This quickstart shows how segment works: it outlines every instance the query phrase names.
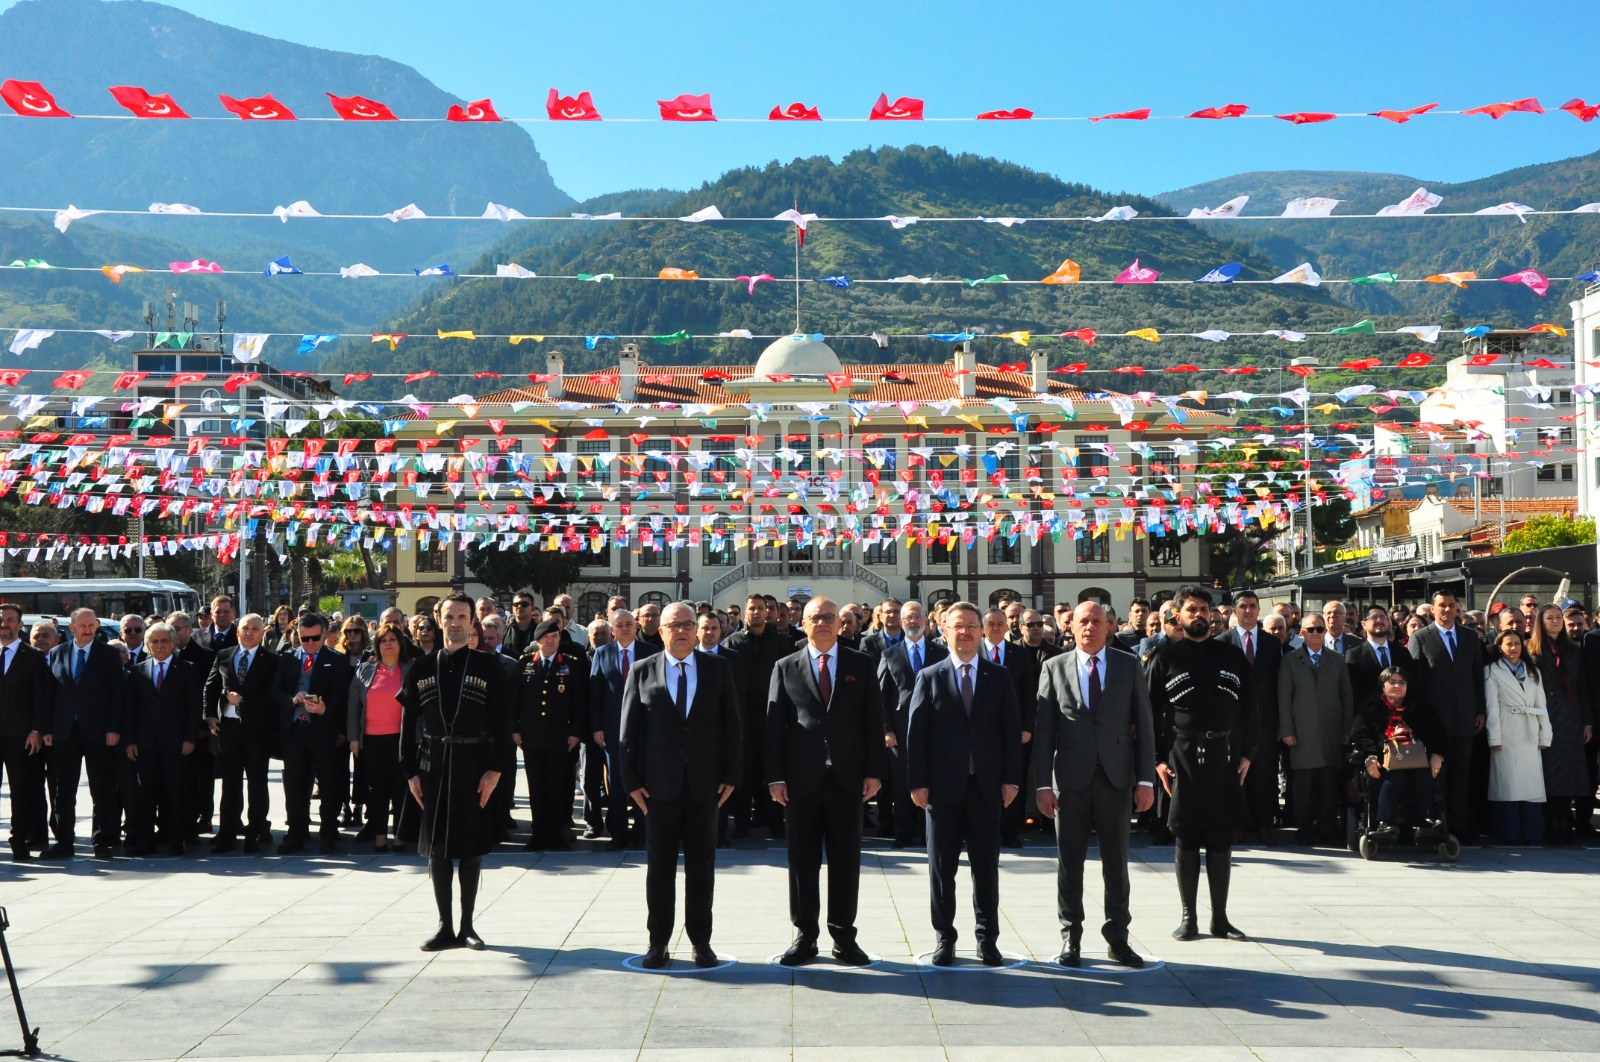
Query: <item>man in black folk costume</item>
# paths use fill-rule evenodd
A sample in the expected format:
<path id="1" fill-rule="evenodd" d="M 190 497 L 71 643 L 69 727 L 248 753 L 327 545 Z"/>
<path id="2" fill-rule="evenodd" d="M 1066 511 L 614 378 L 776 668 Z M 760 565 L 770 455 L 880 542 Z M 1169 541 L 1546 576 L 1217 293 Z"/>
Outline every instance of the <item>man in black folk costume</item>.
<path id="1" fill-rule="evenodd" d="M 1169 822 L 1175 837 L 1175 860 L 1183 917 L 1172 937 L 1187 941 L 1199 937 L 1196 910 L 1202 846 L 1206 851 L 1206 869 L 1212 907 L 1210 934 L 1235 940 L 1247 938 L 1228 921 L 1227 902 L 1231 871 L 1231 845 L 1241 800 L 1239 791 L 1248 773 L 1256 739 L 1254 671 L 1239 647 L 1210 638 L 1211 595 L 1204 587 L 1181 588 L 1175 600 L 1182 637 L 1157 648 L 1146 668 L 1157 738 L 1157 774 L 1171 798 Z"/>
<path id="2" fill-rule="evenodd" d="M 412 663 L 402 691 L 401 768 L 416 806 L 406 807 L 416 824 L 418 853 L 426 858 L 440 919 L 437 931 L 421 948 L 427 952 L 462 946 L 480 951 L 486 946 L 472 924 L 481 873 L 481 857 L 493 848 L 495 839 L 494 811 L 487 807 L 501 776 L 496 767 L 512 740 L 512 711 L 516 696 L 504 669 L 492 655 L 469 650 L 473 608 L 471 600 L 458 591 L 441 604 L 444 647 Z M 459 935 L 452 930 L 452 862 L 458 860 L 462 910 Z"/>

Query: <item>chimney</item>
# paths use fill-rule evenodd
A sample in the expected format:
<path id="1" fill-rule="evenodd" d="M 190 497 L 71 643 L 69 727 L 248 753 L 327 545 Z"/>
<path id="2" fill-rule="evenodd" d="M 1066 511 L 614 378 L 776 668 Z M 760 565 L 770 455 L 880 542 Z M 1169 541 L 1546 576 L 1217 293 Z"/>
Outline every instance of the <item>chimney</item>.
<path id="1" fill-rule="evenodd" d="M 955 354 L 955 369 L 957 373 L 958 393 L 962 398 L 972 398 L 976 396 L 976 356 L 970 341 L 961 343 Z"/>
<path id="2" fill-rule="evenodd" d="M 638 345 L 633 342 L 623 345 L 619 360 L 618 401 L 635 401 L 640 367 L 640 353 Z"/>
<path id="3" fill-rule="evenodd" d="M 1031 355 L 1031 363 L 1032 391 L 1036 394 L 1049 394 L 1049 384 L 1048 353 L 1042 349 L 1035 349 Z"/>
<path id="4" fill-rule="evenodd" d="M 564 397 L 564 355 L 557 351 L 549 351 L 546 358 L 546 374 L 553 378 L 547 383 L 547 397 L 554 399 L 560 399 Z"/>

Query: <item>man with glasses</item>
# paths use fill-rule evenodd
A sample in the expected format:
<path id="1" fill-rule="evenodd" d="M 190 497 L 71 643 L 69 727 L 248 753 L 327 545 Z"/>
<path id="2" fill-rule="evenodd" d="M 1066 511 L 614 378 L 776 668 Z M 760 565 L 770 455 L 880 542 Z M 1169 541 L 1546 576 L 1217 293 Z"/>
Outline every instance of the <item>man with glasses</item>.
<path id="1" fill-rule="evenodd" d="M 660 627 L 662 620 L 662 609 L 658 604 L 646 603 L 634 611 L 638 626 L 637 638 L 644 643 L 652 645 L 658 650 L 664 647 L 665 643 Z"/>
<path id="2" fill-rule="evenodd" d="M 128 648 L 128 663 L 131 668 L 143 660 L 145 655 L 144 642 L 146 624 L 143 618 L 135 613 L 124 614 L 120 621 L 121 639 Z"/>
<path id="3" fill-rule="evenodd" d="M 659 649 L 637 640 L 637 625 L 634 614 L 620 607 L 611 613 L 611 628 L 614 640 L 596 650 L 591 663 L 588 697 L 588 730 L 593 746 L 605 756 L 606 773 L 603 790 L 603 829 L 610 833 L 609 851 L 622 851 L 628 847 L 630 832 L 630 802 L 627 798 L 624 777 L 625 765 L 621 757 L 620 734 L 624 691 L 633 667 Z M 586 792 L 584 814 L 588 827 L 583 835 L 586 840 L 597 839 L 601 831 L 598 802 L 592 802 Z"/>
<path id="4" fill-rule="evenodd" d="M 1278 675 L 1279 737 L 1289 749 L 1291 784 L 1300 844 L 1309 847 L 1317 843 L 1343 844 L 1343 829 L 1338 817 L 1337 794 L 1353 723 L 1354 705 L 1348 669 L 1343 656 L 1327 643 L 1328 627 L 1323 617 L 1309 612 L 1302 621 L 1301 634 L 1304 644 L 1285 656 Z"/>
<path id="5" fill-rule="evenodd" d="M 197 667 L 176 655 L 174 631 L 168 624 L 156 623 L 146 633 L 147 658 L 131 670 L 128 687 L 130 740 L 125 743 L 127 758 L 135 764 L 138 775 L 138 799 L 130 819 L 131 856 L 154 855 L 159 841 L 165 843 L 169 856 L 182 857 L 195 818 L 190 806 L 194 784 L 183 763 L 195 753 L 199 737 L 204 677 Z"/>
<path id="6" fill-rule="evenodd" d="M 765 770 L 770 797 L 785 808 L 789 877 L 790 917 L 797 936 L 778 961 L 785 966 L 803 965 L 818 957 L 821 863 L 826 850 L 828 869 L 827 928 L 833 941 L 832 956 L 846 965 L 863 966 L 871 961 L 856 941 L 862 829 L 861 806 L 880 790 L 884 773 L 883 721 L 870 658 L 843 645 L 836 634 L 841 614 L 833 600 L 817 596 L 804 607 L 801 620 L 808 639 L 805 648 L 780 660 L 772 673 L 767 696 Z"/>
<path id="7" fill-rule="evenodd" d="M 525 591 L 520 591 L 513 597 L 510 623 L 507 628 L 503 641 L 504 652 L 515 658 L 519 658 L 531 651 L 534 640 L 534 631 L 541 620 L 532 595 Z"/>
<path id="8" fill-rule="evenodd" d="M 265 619 L 252 612 L 237 623 L 235 644 L 219 651 L 205 682 L 202 699 L 209 732 L 218 741 L 217 772 L 222 782 L 220 826 L 211 846 L 213 855 L 232 851 L 237 837 L 243 832 L 245 854 L 255 854 L 262 843 L 271 844 L 270 824 L 269 762 L 278 713 L 272 699 L 281 657 L 264 647 Z M 248 826 L 243 821 L 248 791 Z"/>
<path id="9" fill-rule="evenodd" d="M 902 602 L 893 598 L 886 598 L 878 608 L 877 613 L 880 627 L 863 636 L 860 647 L 862 652 L 874 657 L 881 656 L 884 652 L 898 644 L 903 636 L 901 625 Z"/>
<path id="10" fill-rule="evenodd" d="M 620 741 L 629 795 L 645 815 L 647 854 L 646 891 L 649 945 L 639 964 L 648 969 L 660 969 L 669 962 L 667 950 L 675 924 L 677 863 L 681 852 L 685 869 L 685 928 L 696 967 L 709 968 L 719 964 L 711 943 L 717 813 L 740 781 L 741 716 L 732 667 L 727 660 L 695 651 L 695 621 L 692 606 L 679 602 L 663 611 L 661 629 L 667 642 L 665 651 L 645 657 L 629 673 L 623 699 Z"/>
<path id="11" fill-rule="evenodd" d="M 213 598 L 211 605 L 212 620 L 211 624 L 196 632 L 195 636 L 202 646 L 214 654 L 237 644 L 237 635 L 235 629 L 235 618 L 236 614 L 232 597 L 219 595 Z"/>
<path id="12" fill-rule="evenodd" d="M 353 672 L 346 658 L 324 642 L 328 623 L 319 613 L 307 613 L 298 620 L 298 650 L 282 655 L 278 667 L 274 698 L 278 706 L 283 760 L 283 782 L 288 830 L 277 851 L 280 856 L 304 851 L 310 828 L 310 802 L 314 780 L 320 784 L 320 850 L 325 854 L 336 851 L 343 786 L 340 776 L 346 769 L 342 750 L 346 740 L 348 694 Z"/>
<path id="13" fill-rule="evenodd" d="M 56 843 L 41 856 L 46 859 L 73 859 L 76 822 L 76 801 L 80 777 L 86 770 L 93 807 L 93 842 L 95 858 L 110 858 L 120 842 L 122 811 L 119 762 L 127 762 L 120 745 L 125 732 L 125 675 L 121 653 L 98 639 L 99 623 L 93 609 L 79 608 L 70 617 L 71 640 L 51 648 L 47 662 L 54 682 L 51 730 L 41 738 L 50 749 L 50 769 L 54 802 L 51 823 Z"/>
<path id="14" fill-rule="evenodd" d="M 1390 666 L 1400 667 L 1409 685 L 1420 693 L 1422 675 L 1409 651 L 1393 639 L 1390 616 L 1382 606 L 1372 605 L 1361 623 L 1366 637 L 1344 654 L 1349 671 L 1354 702 L 1358 708 L 1383 692 L 1379 675 Z"/>

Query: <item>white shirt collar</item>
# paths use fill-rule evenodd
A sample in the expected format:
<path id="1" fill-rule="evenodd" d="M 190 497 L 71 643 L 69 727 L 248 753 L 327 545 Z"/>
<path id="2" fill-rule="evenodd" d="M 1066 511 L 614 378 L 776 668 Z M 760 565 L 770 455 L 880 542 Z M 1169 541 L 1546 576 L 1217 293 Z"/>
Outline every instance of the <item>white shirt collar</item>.
<path id="1" fill-rule="evenodd" d="M 675 657 L 669 652 L 664 653 L 672 667 L 681 664 L 687 664 L 692 667 L 694 667 L 695 655 L 692 649 L 690 653 L 687 657 L 680 659 Z"/>
<path id="2" fill-rule="evenodd" d="M 813 663 L 823 654 L 808 642 L 807 645 L 807 650 Z M 837 644 L 826 652 L 832 661 L 837 661 L 839 654 L 839 648 Z"/>

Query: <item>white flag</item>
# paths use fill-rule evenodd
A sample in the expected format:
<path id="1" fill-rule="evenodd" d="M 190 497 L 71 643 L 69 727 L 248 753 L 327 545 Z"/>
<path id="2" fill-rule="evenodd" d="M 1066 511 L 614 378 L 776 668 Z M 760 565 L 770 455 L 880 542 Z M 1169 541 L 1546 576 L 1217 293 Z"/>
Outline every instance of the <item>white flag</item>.
<path id="1" fill-rule="evenodd" d="M 1249 195 L 1242 195 L 1229 200 L 1215 208 L 1196 207 L 1190 210 L 1187 216 L 1191 218 L 1214 218 L 1223 219 L 1237 217 L 1242 211 L 1249 199 Z"/>
<path id="2" fill-rule="evenodd" d="M 599 215 L 576 212 L 570 215 L 571 218 L 577 220 L 617 220 L 622 218 L 621 212 L 615 212 Z"/>
<path id="3" fill-rule="evenodd" d="M 795 209 L 790 208 L 774 216 L 773 220 L 790 220 L 802 233 L 806 230 L 809 222 L 817 220 L 819 216 L 814 213 L 802 213 Z"/>
<path id="4" fill-rule="evenodd" d="M 341 267 L 339 271 L 341 278 L 355 278 L 370 277 L 379 275 L 379 271 L 363 263 L 358 263 L 347 267 Z"/>
<path id="5" fill-rule="evenodd" d="M 1286 204 L 1281 217 L 1329 217 L 1336 206 L 1343 202 L 1342 200 L 1322 197 L 1295 198 Z"/>
<path id="6" fill-rule="evenodd" d="M 889 221 L 891 226 L 896 229 L 901 229 L 919 222 L 921 218 L 914 216 L 905 216 L 887 215 L 876 219 Z"/>
<path id="7" fill-rule="evenodd" d="M 54 226 L 58 231 L 65 233 L 72 222 L 102 212 L 97 210 L 81 210 L 72 205 L 64 210 L 55 211 Z"/>
<path id="8" fill-rule="evenodd" d="M 382 215 L 392 222 L 416 219 L 425 219 L 427 216 L 416 204 L 412 203 Z"/>
<path id="9" fill-rule="evenodd" d="M 536 273 L 516 263 L 496 264 L 496 276 L 523 279 L 536 278 Z"/>
<path id="10" fill-rule="evenodd" d="M 119 342 L 134 335 L 133 331 L 124 330 L 96 330 L 96 334 L 108 339 L 113 342 Z"/>
<path id="11" fill-rule="evenodd" d="M 19 329 L 15 334 L 9 348 L 10 352 L 16 355 L 20 355 L 26 351 L 38 348 L 44 340 L 55 334 L 55 330 L 45 329 Z"/>
<path id="12" fill-rule="evenodd" d="M 239 333 L 234 335 L 233 348 L 233 357 L 240 362 L 253 362 L 260 357 L 265 343 L 270 336 L 267 334 Z"/>
<path id="13" fill-rule="evenodd" d="M 694 223 L 709 221 L 724 220 L 722 213 L 714 204 L 696 211 L 688 215 L 679 217 L 678 220 L 685 222 Z"/>
<path id="14" fill-rule="evenodd" d="M 1320 285 L 1322 279 L 1308 261 L 1273 279 L 1272 284 L 1300 284 L 1315 287 Z"/>
<path id="15" fill-rule="evenodd" d="M 1377 212 L 1377 216 L 1419 216 L 1436 207 L 1442 203 L 1442 197 L 1429 192 L 1424 188 L 1418 188 L 1412 195 L 1399 203 L 1384 207 Z"/>
<path id="16" fill-rule="evenodd" d="M 485 220 L 492 218 L 504 222 L 515 220 L 526 220 L 527 216 L 520 211 L 500 204 L 489 202 L 482 216 Z"/>
<path id="17" fill-rule="evenodd" d="M 285 206 L 280 205 L 274 208 L 273 213 L 282 222 L 286 224 L 289 217 L 322 217 L 321 213 L 311 206 L 308 201 L 300 200 Z"/>
<path id="18" fill-rule="evenodd" d="M 1226 331 L 1218 329 L 1211 329 L 1196 334 L 1196 338 L 1200 338 L 1212 342 L 1221 342 L 1225 341 L 1230 337 L 1230 333 Z"/>
<path id="19" fill-rule="evenodd" d="M 1427 326 L 1406 326 L 1396 329 L 1396 333 L 1401 333 L 1414 335 L 1422 342 L 1430 344 L 1437 342 L 1442 327 L 1436 325 L 1429 325 Z"/>
<path id="20" fill-rule="evenodd" d="M 203 211 L 192 205 L 177 203 L 172 204 L 156 202 L 149 205 L 149 213 L 161 214 L 201 215 Z"/>
<path id="21" fill-rule="evenodd" d="M 1273 337 L 1284 341 L 1297 343 L 1306 341 L 1306 334 L 1291 330 L 1281 329 L 1267 330 L 1261 334 Z"/>
<path id="22" fill-rule="evenodd" d="M 1085 219 L 1092 221 L 1123 221 L 1130 220 L 1138 216 L 1139 212 L 1135 208 L 1124 205 L 1113 207 L 1101 216 Z"/>
<path id="23" fill-rule="evenodd" d="M 1521 223 L 1526 224 L 1526 219 L 1524 215 L 1535 210 L 1530 206 L 1513 201 L 1481 209 L 1473 212 L 1477 215 L 1516 215 Z"/>

